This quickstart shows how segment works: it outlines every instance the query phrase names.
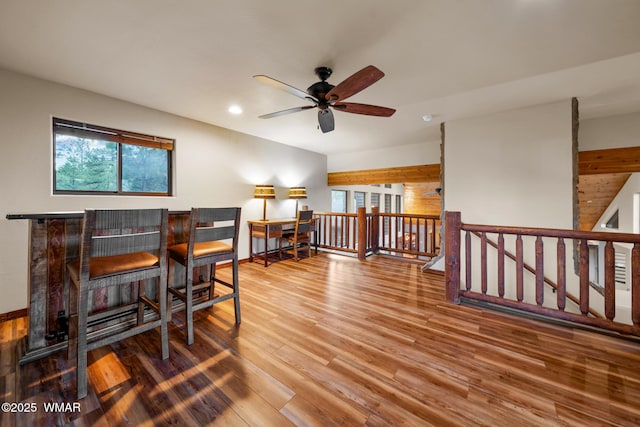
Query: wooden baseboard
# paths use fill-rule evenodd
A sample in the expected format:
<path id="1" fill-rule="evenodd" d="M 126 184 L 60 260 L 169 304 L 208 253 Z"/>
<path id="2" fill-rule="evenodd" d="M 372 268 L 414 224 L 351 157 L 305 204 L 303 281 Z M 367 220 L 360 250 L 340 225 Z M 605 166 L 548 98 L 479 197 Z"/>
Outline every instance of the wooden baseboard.
<path id="1" fill-rule="evenodd" d="M 25 308 L 23 309 L 17 310 L 6 313 L 1 313 L 0 316 L 0 322 L 2 322 L 19 318 L 27 316 L 27 309 Z"/>

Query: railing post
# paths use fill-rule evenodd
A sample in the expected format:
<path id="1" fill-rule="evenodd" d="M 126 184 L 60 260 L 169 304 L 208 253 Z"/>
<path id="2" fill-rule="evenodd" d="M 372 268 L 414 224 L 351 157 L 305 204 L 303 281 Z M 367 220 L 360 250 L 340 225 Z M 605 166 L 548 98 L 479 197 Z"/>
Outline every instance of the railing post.
<path id="1" fill-rule="evenodd" d="M 461 256 L 460 243 L 461 221 L 461 216 L 460 212 L 447 212 L 445 214 L 445 286 L 446 298 L 453 303 L 459 303 L 460 281 L 460 260 Z"/>
<path id="2" fill-rule="evenodd" d="M 371 210 L 372 214 L 371 225 L 371 231 L 372 235 L 370 236 L 371 246 L 374 253 L 379 253 L 379 236 L 380 224 L 379 207 L 373 206 Z"/>
<path id="3" fill-rule="evenodd" d="M 362 261 L 366 259 L 367 240 L 366 231 L 367 233 L 366 214 L 366 209 L 363 207 L 359 207 L 357 210 L 357 218 L 358 224 L 357 229 L 358 259 Z"/>

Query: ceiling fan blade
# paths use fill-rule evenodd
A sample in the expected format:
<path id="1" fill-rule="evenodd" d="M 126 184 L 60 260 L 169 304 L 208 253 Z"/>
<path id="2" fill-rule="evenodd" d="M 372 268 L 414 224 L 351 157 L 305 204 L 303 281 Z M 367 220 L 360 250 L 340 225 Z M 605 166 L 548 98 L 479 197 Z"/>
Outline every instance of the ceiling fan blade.
<path id="1" fill-rule="evenodd" d="M 331 101 L 337 101 L 345 99 L 359 92 L 368 87 L 383 77 L 384 73 L 374 66 L 370 65 L 352 75 L 337 85 L 327 93 L 326 100 Z"/>
<path id="2" fill-rule="evenodd" d="M 259 116 L 257 117 L 264 119 L 281 116 L 309 109 L 315 108 L 315 106 L 300 106 L 302 107 L 297 107 L 279 111 Z"/>
<path id="3" fill-rule="evenodd" d="M 396 110 L 391 108 L 365 104 L 346 102 L 348 103 L 341 103 L 339 102 L 332 105 L 336 110 L 350 113 L 374 116 L 389 117 L 394 114 Z"/>
<path id="4" fill-rule="evenodd" d="M 327 108 L 323 110 L 322 109 L 318 111 L 318 120 L 320 128 L 323 133 L 326 133 L 334 130 L 334 118 L 331 110 Z"/>
<path id="5" fill-rule="evenodd" d="M 318 101 L 316 98 L 304 91 L 272 78 L 268 76 L 262 75 L 256 75 L 252 77 L 262 83 L 266 84 L 280 90 L 282 90 L 288 93 L 303 99 L 309 100 L 310 102 L 317 103 Z"/>

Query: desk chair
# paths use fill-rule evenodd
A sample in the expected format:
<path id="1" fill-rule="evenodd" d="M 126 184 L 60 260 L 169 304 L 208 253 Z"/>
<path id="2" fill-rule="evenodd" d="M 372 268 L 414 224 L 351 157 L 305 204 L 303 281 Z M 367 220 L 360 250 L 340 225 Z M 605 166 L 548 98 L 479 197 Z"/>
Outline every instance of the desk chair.
<path id="1" fill-rule="evenodd" d="M 186 271 L 184 286 L 169 286 L 169 312 L 170 314 L 173 295 L 184 303 L 185 317 L 187 328 L 186 341 L 189 346 L 194 342 L 193 321 L 193 312 L 213 305 L 228 299 L 234 299 L 234 311 L 236 324 L 241 323 L 238 277 L 238 238 L 241 208 L 193 208 L 191 212 L 188 242 L 174 245 L 168 249 L 170 258 L 184 266 Z M 216 264 L 223 261 L 232 261 L 232 284 L 216 277 Z M 205 281 L 200 275 L 200 283 L 194 284 L 194 267 L 210 266 L 209 280 Z M 219 283 L 231 289 L 231 292 L 217 297 L 214 295 L 215 283 Z"/>
<path id="2" fill-rule="evenodd" d="M 148 209 L 144 210 L 86 210 L 84 215 L 79 259 L 66 264 L 70 281 L 69 302 L 70 320 L 68 358 L 76 358 L 77 376 L 77 398 L 81 399 L 87 395 L 87 353 L 91 350 L 161 326 L 161 359 L 166 359 L 169 353 L 166 308 L 167 262 L 166 258 L 168 213 L 167 209 Z M 121 303 L 103 310 L 93 310 L 89 314 L 89 297 L 97 289 L 135 283 L 131 288 L 137 295 L 136 301 L 128 302 L 122 297 Z M 146 295 L 146 279 L 157 278 L 156 301 Z M 107 326 L 100 329 L 94 326 L 106 322 Z M 145 307 L 149 308 L 157 314 L 145 313 Z M 109 297 L 120 294 L 116 288 Z M 93 330 L 88 332 L 89 324 Z"/>
<path id="3" fill-rule="evenodd" d="M 311 237 L 311 233 L 313 225 L 313 210 L 307 210 L 305 211 L 298 211 L 294 232 L 291 234 L 283 235 L 281 238 L 281 242 L 287 242 L 291 244 L 293 248 L 295 261 L 299 261 L 298 251 L 306 251 L 310 258 Z"/>

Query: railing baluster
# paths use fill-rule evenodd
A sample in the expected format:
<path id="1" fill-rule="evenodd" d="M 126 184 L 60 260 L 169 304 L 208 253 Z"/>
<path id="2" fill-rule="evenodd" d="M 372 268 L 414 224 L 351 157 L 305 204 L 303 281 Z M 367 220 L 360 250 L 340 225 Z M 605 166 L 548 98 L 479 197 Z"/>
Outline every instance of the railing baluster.
<path id="1" fill-rule="evenodd" d="M 413 237 L 414 233 L 413 232 L 413 219 L 411 216 L 409 219 L 409 233 L 410 237 L 409 242 L 410 246 L 410 250 L 414 250 L 416 249 L 417 239 L 417 222 L 416 225 L 416 244 L 414 244 Z"/>
<path id="2" fill-rule="evenodd" d="M 504 237 L 501 232 L 498 237 L 498 294 L 500 298 L 504 298 L 505 288 L 505 258 Z"/>
<path id="3" fill-rule="evenodd" d="M 524 298 L 524 275 L 523 244 L 522 237 L 519 233 L 516 238 L 516 287 L 517 301 L 522 302 Z"/>
<path id="4" fill-rule="evenodd" d="M 431 245 L 430 252 L 435 252 L 436 246 L 436 222 L 435 220 L 431 220 Z"/>
<path id="5" fill-rule="evenodd" d="M 635 243 L 632 250 L 632 272 L 631 295 L 631 315 L 633 324 L 637 327 L 640 327 L 640 243 Z"/>
<path id="6" fill-rule="evenodd" d="M 341 220 L 342 227 L 341 225 L 340 240 L 340 247 L 346 247 L 351 248 L 351 236 L 350 232 L 351 228 L 351 222 L 352 222 L 351 218 L 342 217 Z"/>
<path id="7" fill-rule="evenodd" d="M 557 294 L 557 306 L 559 310 L 564 311 L 566 306 L 566 247 L 564 241 L 562 237 L 559 237 L 557 244 L 557 287 L 558 285 Z"/>
<path id="8" fill-rule="evenodd" d="M 357 244 L 358 240 L 358 232 L 359 222 L 358 218 L 354 218 L 353 220 L 352 227 L 352 238 L 351 242 L 353 243 L 353 247 L 355 248 Z"/>
<path id="9" fill-rule="evenodd" d="M 589 309 L 589 260 L 587 240 L 583 238 L 580 242 L 579 251 L 579 257 L 580 293 L 580 311 L 585 317 L 588 313 Z"/>
<path id="10" fill-rule="evenodd" d="M 381 217 L 383 221 L 381 233 L 382 231 L 382 246 L 383 248 L 387 248 L 389 247 L 388 234 L 386 233 L 387 227 L 387 218 L 383 213 Z"/>
<path id="11" fill-rule="evenodd" d="M 336 237 L 335 235 L 337 226 L 336 223 L 338 219 L 338 217 L 330 217 L 329 222 L 329 235 L 330 245 L 335 247 L 336 245 L 337 247 Z"/>
<path id="12" fill-rule="evenodd" d="M 472 279 L 472 275 L 471 266 L 472 266 L 471 259 L 471 234 L 468 230 L 465 235 L 465 273 L 466 283 L 465 283 L 467 291 L 471 290 Z"/>
<path id="13" fill-rule="evenodd" d="M 544 302 L 544 262 L 543 241 L 541 236 L 537 236 L 535 245 L 536 279 L 536 302 L 538 306 L 542 306 Z"/>
<path id="14" fill-rule="evenodd" d="M 329 218 L 325 217 L 325 227 L 326 227 L 324 231 L 325 237 L 325 241 L 330 245 L 332 245 L 331 238 L 332 222 L 331 224 L 332 218 L 331 216 L 327 217 Z"/>
<path id="15" fill-rule="evenodd" d="M 605 266 L 605 274 L 604 272 L 605 280 L 604 292 L 605 302 L 605 316 L 608 320 L 612 320 L 615 316 L 615 253 L 612 241 L 607 241 L 605 245 L 605 258 L 604 262 Z"/>
<path id="16" fill-rule="evenodd" d="M 482 232 L 481 237 L 481 290 L 483 294 L 486 294 L 488 289 L 487 257 L 487 238 L 486 233 Z"/>

